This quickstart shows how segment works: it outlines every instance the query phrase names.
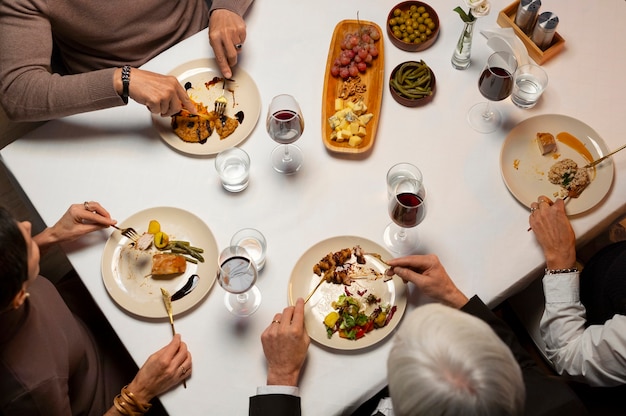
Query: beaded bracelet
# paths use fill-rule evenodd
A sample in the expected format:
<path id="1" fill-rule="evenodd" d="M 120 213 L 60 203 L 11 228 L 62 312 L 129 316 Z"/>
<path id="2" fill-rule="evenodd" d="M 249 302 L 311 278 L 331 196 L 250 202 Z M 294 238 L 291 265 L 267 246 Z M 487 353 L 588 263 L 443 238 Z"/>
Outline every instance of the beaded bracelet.
<path id="1" fill-rule="evenodd" d="M 140 416 L 146 413 L 150 409 L 152 405 L 149 403 L 142 403 L 138 402 L 133 393 L 128 390 L 128 386 L 127 385 L 122 388 L 121 393 L 117 395 L 114 399 L 114 405 L 119 412 L 123 415 L 130 416 Z"/>
<path id="2" fill-rule="evenodd" d="M 579 271 L 577 267 L 573 267 L 575 268 L 559 269 L 550 269 L 546 268 L 545 270 L 545 274 L 547 275 L 558 274 L 575 273 Z"/>
<path id="3" fill-rule="evenodd" d="M 128 102 L 129 94 L 130 72 L 131 68 L 129 65 L 125 65 L 122 69 L 122 75 L 121 75 L 123 86 L 122 98 L 124 103 L 127 104 Z"/>

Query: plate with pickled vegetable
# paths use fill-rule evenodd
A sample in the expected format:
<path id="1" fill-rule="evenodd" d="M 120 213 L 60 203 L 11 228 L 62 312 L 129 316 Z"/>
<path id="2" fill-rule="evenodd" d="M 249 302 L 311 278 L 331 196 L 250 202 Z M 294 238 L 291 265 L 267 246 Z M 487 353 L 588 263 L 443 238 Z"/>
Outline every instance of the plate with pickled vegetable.
<path id="1" fill-rule="evenodd" d="M 223 78 L 215 59 L 206 58 L 194 60 L 178 66 L 169 73 L 177 78 L 189 96 L 196 104 L 198 116 L 192 115 L 185 110 L 172 117 L 163 117 L 153 114 L 152 121 L 161 138 L 170 146 L 180 152 L 193 155 L 214 155 L 223 150 L 239 145 L 252 133 L 260 116 L 261 108 L 261 99 L 257 85 L 247 72 L 238 66 L 234 68 L 232 78 L 227 80 Z M 220 117 L 214 110 L 214 101 L 223 94 L 227 98 L 227 103 L 224 115 Z"/>
<path id="2" fill-rule="evenodd" d="M 329 48 L 324 83 L 322 102 L 322 136 L 324 144 L 329 151 L 340 153 L 357 154 L 369 151 L 374 143 L 378 126 L 384 82 L 384 45 L 381 28 L 375 23 L 362 20 L 343 20 L 336 25 Z"/>
<path id="3" fill-rule="evenodd" d="M 117 225 L 121 229 L 132 227 L 140 236 L 136 241 L 124 236 L 117 230 L 113 231 L 105 245 L 101 263 L 101 271 L 104 284 L 109 294 L 119 306 L 134 315 L 150 318 L 163 318 L 168 316 L 163 304 L 161 287 L 173 294 L 177 292 L 197 274 L 197 285 L 182 297 L 172 302 L 174 315 L 190 309 L 204 299 L 216 280 L 218 249 L 216 241 L 211 231 L 201 219 L 189 212 L 178 208 L 168 207 L 155 207 L 138 212 Z"/>
<path id="4" fill-rule="evenodd" d="M 296 263 L 290 278 L 288 292 L 290 304 L 294 304 L 298 297 L 309 298 L 305 305 L 305 323 L 308 334 L 316 342 L 329 348 L 341 350 L 356 350 L 366 348 L 381 342 L 391 335 L 399 323 L 406 309 L 406 286 L 398 276 L 386 276 L 387 267 L 383 259 L 390 259 L 391 255 L 381 246 L 369 240 L 354 236 L 338 236 L 319 242 L 305 252 Z"/>

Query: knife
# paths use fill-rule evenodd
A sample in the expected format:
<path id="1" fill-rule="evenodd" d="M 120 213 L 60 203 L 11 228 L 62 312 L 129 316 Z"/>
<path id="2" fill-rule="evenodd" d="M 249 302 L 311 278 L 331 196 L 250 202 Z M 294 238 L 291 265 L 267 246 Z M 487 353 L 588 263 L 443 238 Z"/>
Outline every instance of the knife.
<path id="1" fill-rule="evenodd" d="M 166 289 L 162 288 L 161 287 L 161 291 L 164 304 L 169 317 L 170 322 L 172 331 L 172 335 L 175 335 L 175 330 L 174 325 L 172 308 L 170 295 L 168 291 Z"/>
<path id="2" fill-rule="evenodd" d="M 594 161 L 583 167 L 583 169 L 590 168 L 595 166 L 609 157 L 622 150 L 626 148 L 626 144 L 617 149 Z"/>
<path id="3" fill-rule="evenodd" d="M 169 292 L 165 289 L 161 287 L 162 298 L 169 318 L 173 337 L 175 334 L 175 330 L 174 325 L 172 308 L 171 299 Z M 187 381 L 183 380 L 183 385 L 185 389 L 186 387 L 186 382 Z"/>

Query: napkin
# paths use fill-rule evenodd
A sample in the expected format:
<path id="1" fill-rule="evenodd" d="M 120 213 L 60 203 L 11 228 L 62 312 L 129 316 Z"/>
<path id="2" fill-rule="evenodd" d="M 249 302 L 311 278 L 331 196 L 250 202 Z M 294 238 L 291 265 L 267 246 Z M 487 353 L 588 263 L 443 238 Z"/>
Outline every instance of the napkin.
<path id="1" fill-rule="evenodd" d="M 524 44 L 516 35 L 512 28 L 508 27 L 509 28 L 502 28 L 486 29 L 481 31 L 481 34 L 487 38 L 487 45 L 495 51 L 495 52 L 504 51 L 512 53 L 516 58 L 518 62 L 518 67 L 529 63 L 529 58 L 527 50 Z"/>

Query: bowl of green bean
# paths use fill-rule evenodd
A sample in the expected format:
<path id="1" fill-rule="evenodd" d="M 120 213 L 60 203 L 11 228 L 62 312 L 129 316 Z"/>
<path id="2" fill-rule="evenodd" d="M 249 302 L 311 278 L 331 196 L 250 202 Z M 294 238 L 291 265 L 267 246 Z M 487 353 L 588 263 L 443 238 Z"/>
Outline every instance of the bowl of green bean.
<path id="1" fill-rule="evenodd" d="M 418 61 L 410 61 L 404 62 L 396 66 L 390 75 L 389 86 L 392 97 L 401 105 L 409 107 L 416 107 L 424 105 L 431 102 L 434 97 L 436 89 L 436 80 L 435 75 L 431 68 L 422 60 Z"/>

